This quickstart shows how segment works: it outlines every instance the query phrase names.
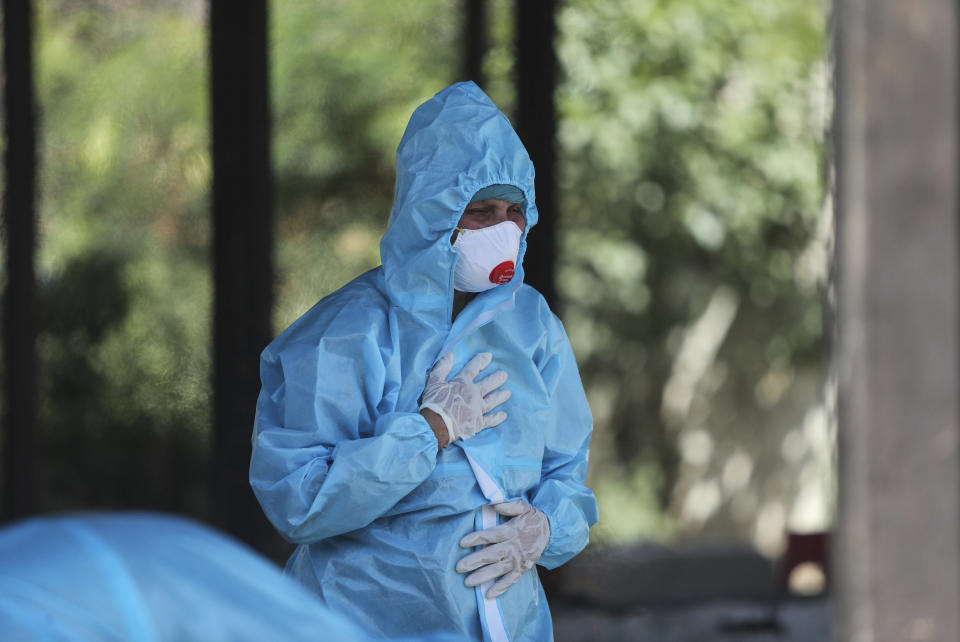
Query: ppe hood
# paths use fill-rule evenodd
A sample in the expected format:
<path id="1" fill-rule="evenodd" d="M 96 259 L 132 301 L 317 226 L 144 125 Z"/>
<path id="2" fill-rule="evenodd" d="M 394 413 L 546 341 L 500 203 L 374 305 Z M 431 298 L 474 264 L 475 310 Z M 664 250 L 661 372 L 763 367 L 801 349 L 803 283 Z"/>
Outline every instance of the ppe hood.
<path id="1" fill-rule="evenodd" d="M 457 254 L 450 242 L 452 232 L 470 199 L 479 189 L 495 184 L 512 184 L 524 191 L 526 227 L 522 237 L 514 278 L 509 282 L 480 294 L 469 307 L 472 316 L 483 311 L 491 312 L 511 303 L 523 279 L 522 260 L 525 252 L 527 234 L 539 218 L 535 203 L 533 164 L 507 118 L 474 82 L 461 82 L 444 89 L 415 110 L 398 147 L 394 203 L 380 249 L 387 291 L 392 303 L 411 312 L 433 327 L 450 326 L 454 271 Z"/>

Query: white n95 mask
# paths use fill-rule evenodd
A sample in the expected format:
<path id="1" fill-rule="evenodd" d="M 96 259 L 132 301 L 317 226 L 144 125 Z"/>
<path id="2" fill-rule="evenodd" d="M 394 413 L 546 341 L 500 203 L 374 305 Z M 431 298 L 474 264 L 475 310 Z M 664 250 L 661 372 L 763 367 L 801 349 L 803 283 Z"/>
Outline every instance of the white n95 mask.
<path id="1" fill-rule="evenodd" d="M 511 221 L 504 222 L 481 229 L 470 229 L 458 228 L 458 234 L 453 246 L 460 256 L 456 264 L 454 276 L 454 287 L 458 290 L 468 292 L 481 292 L 510 281 L 514 275 L 522 234 L 521 228 Z"/>

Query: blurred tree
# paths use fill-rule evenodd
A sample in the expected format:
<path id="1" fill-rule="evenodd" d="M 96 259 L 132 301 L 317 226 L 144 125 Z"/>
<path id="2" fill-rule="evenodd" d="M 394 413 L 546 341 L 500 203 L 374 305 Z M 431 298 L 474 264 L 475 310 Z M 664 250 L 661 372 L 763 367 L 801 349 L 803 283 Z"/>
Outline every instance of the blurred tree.
<path id="1" fill-rule="evenodd" d="M 40 333 L 43 462 L 39 486 L 41 510 L 73 508 L 163 508 L 209 519 L 206 463 L 209 451 L 211 280 L 209 270 L 210 224 L 206 200 L 211 178 L 208 138 L 205 26 L 202 2 L 167 3 L 60 0 L 42 5 L 38 15 L 38 101 L 43 114 L 39 270 L 45 302 L 53 291 L 75 295 L 73 309 L 63 303 L 47 311 Z M 459 14 L 450 2 L 318 3 L 275 2 L 270 26 L 278 232 L 276 332 L 325 294 L 378 262 L 377 241 L 388 216 L 392 197 L 394 150 L 412 109 L 450 81 L 459 55 Z M 248 445 L 252 414 L 235 427 Z"/>
<path id="2" fill-rule="evenodd" d="M 203 14 L 176 3 L 159 7 L 125 3 L 63 1 L 38 4 L 38 103 L 42 114 L 40 194 L 41 243 L 39 257 L 41 315 L 39 338 L 41 404 L 38 485 L 40 511 L 87 508 L 159 508 L 203 517 L 207 515 L 205 458 L 207 453 L 210 290 L 207 259 L 208 222 L 204 200 L 209 178 L 205 109 Z"/>
<path id="3" fill-rule="evenodd" d="M 323 3 L 296 1 L 274 3 L 272 17 L 272 87 L 275 129 L 274 144 L 278 227 L 276 328 L 280 331 L 323 296 L 379 263 L 378 243 L 392 206 L 396 147 L 413 109 L 456 78 L 463 50 L 461 4 L 444 0 L 404 1 L 387 3 L 353 2 Z"/>
<path id="4" fill-rule="evenodd" d="M 40 380 L 43 403 L 41 410 L 40 487 L 44 490 L 42 508 L 47 511 L 94 507 L 144 507 L 197 514 L 198 505 L 192 494 L 202 490 L 203 457 L 189 431 L 177 425 L 182 418 L 168 408 L 161 412 L 143 404 L 137 381 L 115 376 L 119 368 L 130 374 L 122 365 L 123 356 L 112 351 L 118 332 L 129 319 L 131 296 L 123 278 L 130 259 L 121 252 L 95 250 L 70 260 L 63 270 L 47 276 L 40 291 L 39 336 L 44 362 Z M 118 403 L 125 395 L 134 395 L 133 402 Z"/>
<path id="5" fill-rule="evenodd" d="M 825 121 L 824 7 L 820 0 L 776 0 L 733 5 L 719 0 L 608 2 L 571 0 L 559 14 L 560 58 L 565 75 L 559 96 L 563 220 L 559 280 L 570 330 L 597 421 L 594 475 L 601 495 L 601 514 L 638 512 L 639 496 L 667 508 L 679 533 L 707 532 L 754 537 L 771 551 L 790 518 L 824 508 L 799 505 L 800 485 L 818 482 L 812 454 L 826 429 L 816 408 L 821 396 L 823 357 L 820 296 L 826 253 L 817 232 L 823 194 L 820 157 Z M 620 524 L 619 537 L 658 530 L 639 521 Z M 602 478 L 633 489 L 622 496 Z"/>

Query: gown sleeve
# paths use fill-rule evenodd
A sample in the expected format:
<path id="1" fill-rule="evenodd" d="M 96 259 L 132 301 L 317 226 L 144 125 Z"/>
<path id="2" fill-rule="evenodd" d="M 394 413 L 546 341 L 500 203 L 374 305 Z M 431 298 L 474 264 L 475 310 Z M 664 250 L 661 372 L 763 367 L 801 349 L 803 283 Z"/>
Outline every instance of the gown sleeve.
<path id="1" fill-rule="evenodd" d="M 290 338 L 281 335 L 261 355 L 261 388 L 256 411 L 249 481 L 268 519 L 285 538 L 294 543 L 309 543 L 361 528 L 379 518 L 429 476 L 436 463 L 438 443 L 428 424 L 418 412 L 392 411 L 389 397 L 399 385 L 389 371 L 390 338 L 386 322 L 370 324 L 363 319 L 350 319 L 339 313 L 337 320 L 324 326 L 323 332 L 293 332 Z"/>
<path id="2" fill-rule="evenodd" d="M 544 360 L 540 365 L 540 372 L 550 396 L 551 418 L 546 428 L 545 450 L 542 462 L 541 482 L 532 495 L 532 504 L 548 516 L 551 532 L 549 542 L 538 563 L 546 568 L 551 569 L 563 564 L 582 550 L 589 542 L 589 529 L 598 519 L 597 504 L 592 491 L 585 485 L 588 465 L 589 443 L 592 432 L 592 419 L 571 346 L 560 321 L 553 316 L 553 323 L 548 328 L 548 348 Z"/>

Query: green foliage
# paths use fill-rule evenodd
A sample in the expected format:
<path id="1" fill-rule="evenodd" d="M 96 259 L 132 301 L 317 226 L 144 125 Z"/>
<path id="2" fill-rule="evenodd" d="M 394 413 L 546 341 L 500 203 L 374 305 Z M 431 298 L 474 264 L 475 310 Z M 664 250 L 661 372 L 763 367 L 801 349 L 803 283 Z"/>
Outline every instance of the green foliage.
<path id="1" fill-rule="evenodd" d="M 199 2 L 154 2 L 62 1 L 41 5 L 38 17 L 37 80 L 41 121 L 40 155 L 41 241 L 39 252 L 43 321 L 39 330 L 43 509 L 78 507 L 155 507 L 204 515 L 208 447 L 211 283 L 208 264 L 210 163 L 208 145 L 206 26 Z M 412 108 L 448 82 L 455 64 L 456 6 L 447 2 L 406 1 L 393 3 L 275 2 L 271 9 L 274 140 L 278 230 L 278 331 L 326 293 L 379 262 L 377 243 L 391 205 L 394 150 Z"/>
<path id="2" fill-rule="evenodd" d="M 39 6 L 36 74 L 40 115 L 40 320 L 39 337 L 42 459 L 39 473 L 41 509 L 146 507 L 204 514 L 208 398 L 210 281 L 206 262 L 209 233 L 206 200 L 210 171 L 207 149 L 204 24 L 200 16 L 176 8 L 58 2 Z"/>
<path id="3" fill-rule="evenodd" d="M 815 234 L 823 196 L 821 159 L 825 109 L 824 20 L 820 0 L 770 0 L 730 4 L 719 0 L 607 2 L 571 0 L 559 15 L 559 53 L 565 78 L 559 93 L 563 224 L 559 285 L 565 301 L 566 319 L 597 420 L 594 475 L 604 484 L 606 470 L 661 470 L 660 500 L 684 531 L 700 528 L 709 515 L 719 533 L 747 534 L 754 525 L 747 510 L 733 520 L 728 514 L 742 487 L 692 496 L 686 491 L 705 480 L 716 490 L 730 456 L 743 452 L 768 467 L 755 466 L 751 494 L 787 470 L 777 453 L 766 453 L 818 396 L 793 381 L 820 377 L 823 358 L 818 265 L 804 259 L 820 243 Z M 709 436 L 706 457 L 679 452 L 688 435 Z M 707 506 L 703 516 L 684 509 L 689 501 Z M 789 492 L 760 491 L 763 497 L 789 500 Z M 763 387 L 779 373 L 784 385 Z"/>
<path id="4" fill-rule="evenodd" d="M 210 172 L 207 150 L 204 24 L 199 20 L 170 10 L 138 8 L 99 10 L 80 8 L 42 11 L 39 18 L 37 79 L 41 122 L 41 219 L 43 236 L 41 266 L 54 270 L 58 261 L 96 245 L 133 249 L 149 242 L 191 249 L 198 257 L 205 256 L 208 230 L 204 199 Z"/>
<path id="5" fill-rule="evenodd" d="M 415 107 L 449 83 L 457 67 L 459 18 L 455 2 L 411 0 L 387 3 L 353 2 L 311 2 L 299 0 L 273 3 L 272 41 L 275 154 L 279 227 L 277 328 L 282 329 L 319 299 L 363 271 L 379 264 L 378 244 L 392 205 L 395 151 L 409 116 Z"/>

